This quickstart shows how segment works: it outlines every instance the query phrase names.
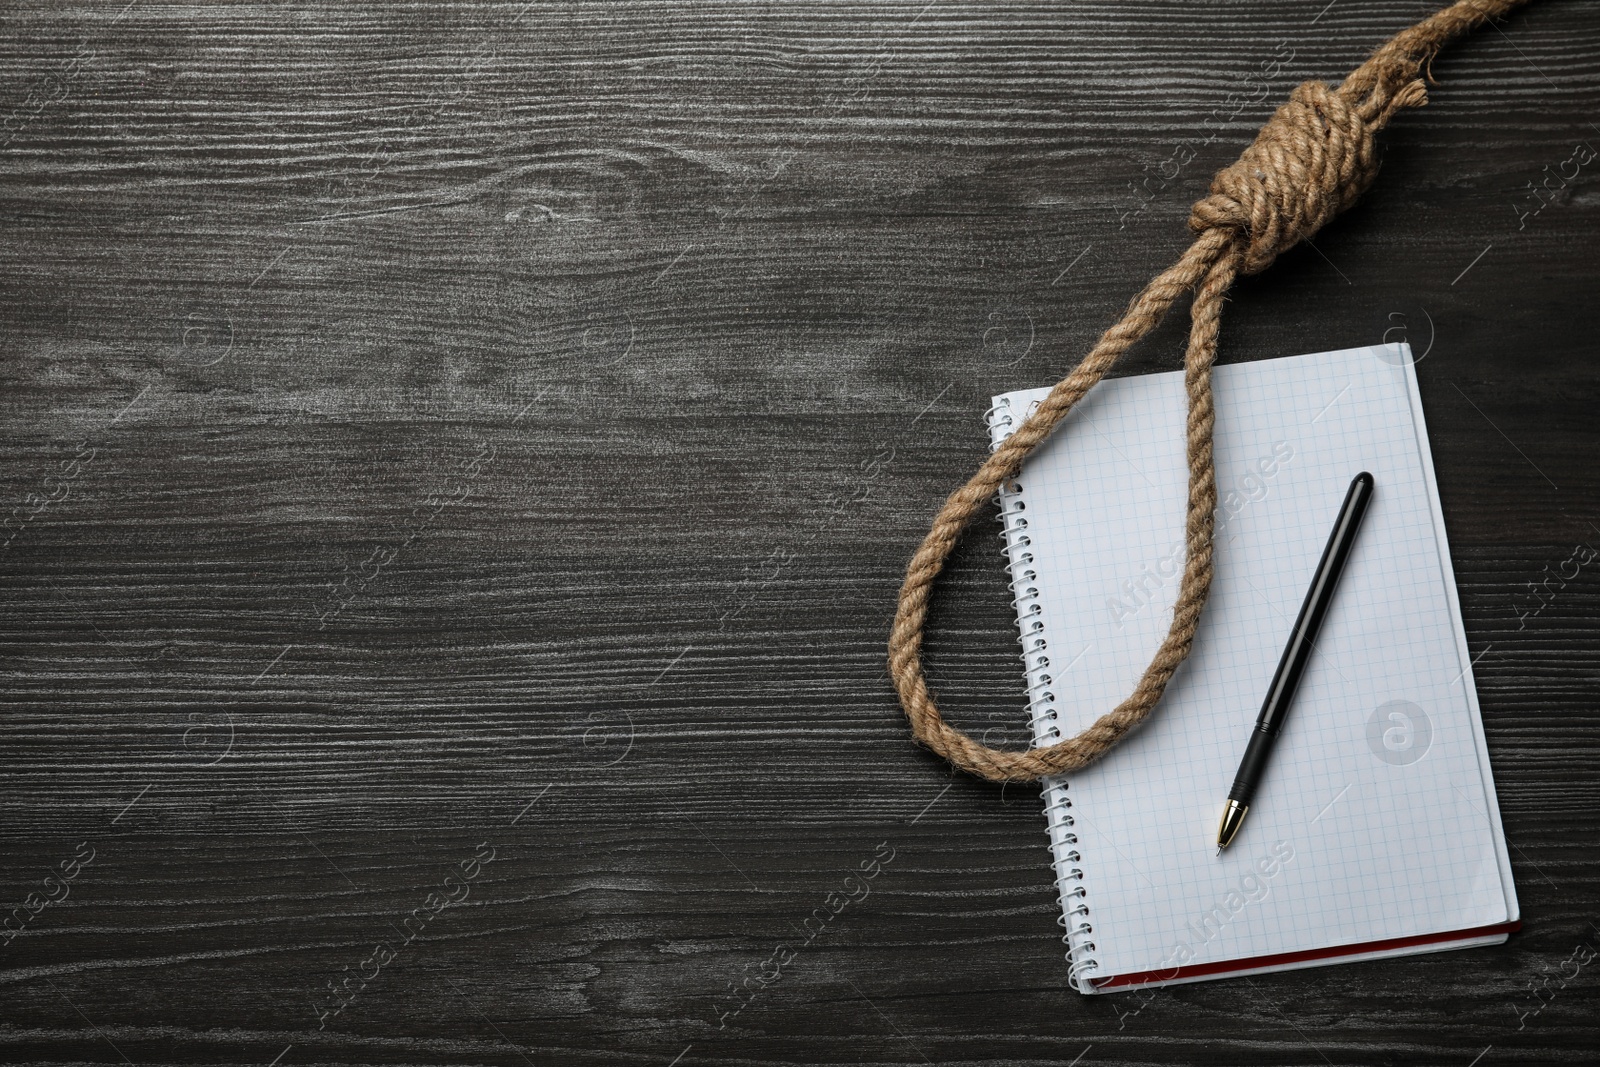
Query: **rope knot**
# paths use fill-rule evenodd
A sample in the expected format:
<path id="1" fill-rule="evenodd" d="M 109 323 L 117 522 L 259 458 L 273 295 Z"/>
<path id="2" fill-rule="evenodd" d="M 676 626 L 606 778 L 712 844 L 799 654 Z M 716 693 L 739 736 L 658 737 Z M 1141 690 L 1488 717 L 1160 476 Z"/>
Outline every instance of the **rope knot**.
<path id="1" fill-rule="evenodd" d="M 1375 90 L 1356 104 L 1318 80 L 1302 83 L 1261 129 L 1256 139 L 1237 160 L 1214 176 L 1210 194 L 1193 206 L 1189 225 L 1197 234 L 1216 229 L 1235 231 L 1244 248 L 1240 271 L 1251 275 L 1266 269 L 1280 254 L 1310 236 L 1360 197 L 1377 175 L 1375 136 L 1397 109 L 1426 103 L 1424 84 L 1413 77 L 1390 92 Z"/>

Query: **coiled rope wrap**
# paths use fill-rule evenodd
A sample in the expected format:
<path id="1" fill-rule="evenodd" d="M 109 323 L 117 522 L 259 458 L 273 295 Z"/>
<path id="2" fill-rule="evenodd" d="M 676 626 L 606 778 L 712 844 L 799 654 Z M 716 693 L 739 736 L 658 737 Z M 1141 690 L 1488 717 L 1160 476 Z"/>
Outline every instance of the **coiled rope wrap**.
<path id="1" fill-rule="evenodd" d="M 916 739 L 964 770 L 993 781 L 1027 781 L 1083 767 L 1101 756 L 1150 714 L 1177 668 L 1189 654 L 1212 579 L 1212 541 L 1216 494 L 1212 452 L 1214 417 L 1211 382 L 1223 301 L 1237 273 L 1256 274 L 1356 201 L 1377 176 L 1376 136 L 1397 111 L 1428 102 L 1421 72 L 1447 43 L 1519 7 L 1529 0 L 1460 0 L 1389 40 L 1335 90 L 1313 80 L 1297 87 L 1239 158 L 1214 176 L 1209 195 L 1194 205 L 1188 224 L 1198 237 L 1175 264 L 1151 280 L 1081 362 L 944 504 L 908 566 L 889 643 L 889 670 Z M 994 750 L 945 723 L 926 683 L 921 664 L 924 630 L 934 584 L 961 535 L 1029 455 L 1131 346 L 1156 326 L 1181 295 L 1193 292 L 1185 371 L 1189 481 L 1185 536 L 1186 561 L 1169 631 L 1130 696 L 1079 734 L 1049 747 L 1018 751 Z"/>

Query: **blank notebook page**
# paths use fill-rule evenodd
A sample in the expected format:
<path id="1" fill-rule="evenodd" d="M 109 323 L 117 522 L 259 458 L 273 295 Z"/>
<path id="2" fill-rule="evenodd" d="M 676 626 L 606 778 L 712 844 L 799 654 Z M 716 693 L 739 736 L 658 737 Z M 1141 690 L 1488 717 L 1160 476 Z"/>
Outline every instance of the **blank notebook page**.
<path id="1" fill-rule="evenodd" d="M 1093 961 L 1078 977 L 1098 978 L 1481 927 L 1510 921 L 1517 912 L 1409 349 L 1389 345 L 1217 367 L 1215 464 L 1219 495 L 1214 580 L 1194 647 L 1149 720 L 1097 764 L 1063 778 L 1081 860 L 1067 864 L 1058 839 L 1057 864 L 1079 870 Z M 1187 476 L 1182 373 L 1108 380 L 1095 387 L 1024 467 L 1019 489 L 1002 500 L 1026 518 L 1056 720 L 1035 713 L 1038 745 L 1076 733 L 1128 696 L 1169 627 L 1182 567 Z M 1351 479 L 1364 469 L 1376 478 L 1371 505 L 1244 829 L 1222 857 L 1215 855 L 1218 817 L 1267 688 Z M 1020 417 L 1047 389 L 997 397 L 997 406 Z"/>

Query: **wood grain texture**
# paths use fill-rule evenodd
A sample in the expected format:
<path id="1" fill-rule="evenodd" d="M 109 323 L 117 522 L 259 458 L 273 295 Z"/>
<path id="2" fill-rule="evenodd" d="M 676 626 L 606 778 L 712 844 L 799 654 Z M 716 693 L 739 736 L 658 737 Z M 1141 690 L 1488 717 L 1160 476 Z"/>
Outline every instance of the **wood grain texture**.
<path id="1" fill-rule="evenodd" d="M 1223 327 L 1224 362 L 1410 338 L 1419 376 L 1526 928 L 1508 946 L 1095 999 L 1069 992 L 1036 793 L 956 778 L 910 743 L 882 666 L 900 571 L 938 503 L 983 455 L 987 397 L 1063 374 L 1144 280 L 1183 247 L 1188 206 L 1298 80 L 1339 77 L 1432 0 L 1012 3 L 75 3 L 18 0 L 0 14 L 0 440 L 4 859 L 0 887 L 10 908 L 87 841 L 95 860 L 0 953 L 0 1058 L 15 1063 L 460 1064 L 1479 1064 L 1596 1062 L 1600 968 L 1562 963 L 1600 939 L 1600 567 L 1562 567 L 1577 545 L 1600 545 L 1599 164 L 1554 180 L 1578 142 L 1600 143 L 1600 21 L 1589 3 L 1544 0 L 1438 59 L 1432 103 L 1384 133 L 1385 173 L 1357 209 L 1234 294 Z M 930 675 L 958 722 L 1020 743 L 1025 718 L 999 555 L 986 535 L 964 545 L 935 610 Z M 729 985 L 765 961 L 882 842 L 895 859 L 755 1003 L 727 1019 Z M 482 842 L 496 858 L 327 1025 L 328 985 L 362 965 Z M 1127 374 L 1178 366 L 1183 326 L 1171 322 L 1127 357 Z"/>

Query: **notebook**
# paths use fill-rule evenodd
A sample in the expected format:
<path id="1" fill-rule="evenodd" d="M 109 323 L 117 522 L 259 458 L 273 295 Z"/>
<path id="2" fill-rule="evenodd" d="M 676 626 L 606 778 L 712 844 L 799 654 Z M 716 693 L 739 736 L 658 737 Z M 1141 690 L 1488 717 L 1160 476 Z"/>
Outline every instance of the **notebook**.
<path id="1" fill-rule="evenodd" d="M 1214 582 L 1193 649 L 1148 721 L 1092 767 L 1046 781 L 1045 806 L 1074 988 L 1092 993 L 1503 942 L 1519 917 L 1410 352 L 1402 343 L 1218 367 L 1214 372 L 1217 508 Z M 1001 495 L 1005 549 L 1016 598 L 1035 744 L 1046 745 L 1079 731 L 1129 695 L 1168 627 L 1183 565 L 1187 473 L 1182 372 L 1104 380 L 1090 392 Z M 1236 841 L 1216 855 L 1217 822 L 1255 718 L 1350 481 L 1362 469 L 1375 475 L 1376 492 L 1267 771 Z M 992 443 L 1003 441 L 1048 389 L 997 396 L 989 415 Z"/>

